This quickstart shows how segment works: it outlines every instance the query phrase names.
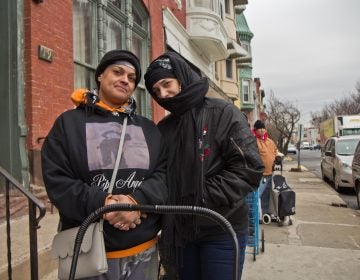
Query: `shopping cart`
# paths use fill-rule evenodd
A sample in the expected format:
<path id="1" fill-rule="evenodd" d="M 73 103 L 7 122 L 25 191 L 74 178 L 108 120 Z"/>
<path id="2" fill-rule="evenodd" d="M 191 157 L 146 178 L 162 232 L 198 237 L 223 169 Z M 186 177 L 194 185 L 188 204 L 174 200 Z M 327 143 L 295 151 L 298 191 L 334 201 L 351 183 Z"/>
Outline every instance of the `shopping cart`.
<path id="1" fill-rule="evenodd" d="M 259 195 L 257 190 L 253 192 L 251 192 L 247 195 L 246 200 L 248 207 L 248 232 L 249 230 L 247 246 L 249 247 L 250 251 L 249 253 L 253 254 L 253 260 L 256 261 L 256 257 L 259 253 Z M 261 233 L 261 252 L 265 252 L 265 244 L 264 231 L 262 228 Z"/>

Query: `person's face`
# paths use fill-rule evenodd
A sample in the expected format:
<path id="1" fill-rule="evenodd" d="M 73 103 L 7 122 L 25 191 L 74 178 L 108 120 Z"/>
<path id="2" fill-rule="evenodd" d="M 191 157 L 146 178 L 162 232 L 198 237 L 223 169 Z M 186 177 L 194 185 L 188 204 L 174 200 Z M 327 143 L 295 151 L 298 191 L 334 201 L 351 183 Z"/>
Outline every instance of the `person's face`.
<path id="1" fill-rule="evenodd" d="M 173 78 L 166 78 L 160 80 L 153 85 L 153 91 L 156 95 L 157 97 L 162 99 L 169 98 L 176 96 L 181 91 L 181 87 L 179 82 L 177 79 Z"/>
<path id="2" fill-rule="evenodd" d="M 259 135 L 263 136 L 265 134 L 266 130 L 263 128 L 258 128 L 260 129 L 256 129 L 256 133 Z"/>
<path id="3" fill-rule="evenodd" d="M 135 88 L 136 74 L 134 69 L 130 67 L 123 65 L 109 65 L 105 70 L 98 78 L 98 80 L 100 83 L 99 93 L 99 97 L 103 102 L 111 107 L 118 107 L 126 103 L 133 92 Z"/>

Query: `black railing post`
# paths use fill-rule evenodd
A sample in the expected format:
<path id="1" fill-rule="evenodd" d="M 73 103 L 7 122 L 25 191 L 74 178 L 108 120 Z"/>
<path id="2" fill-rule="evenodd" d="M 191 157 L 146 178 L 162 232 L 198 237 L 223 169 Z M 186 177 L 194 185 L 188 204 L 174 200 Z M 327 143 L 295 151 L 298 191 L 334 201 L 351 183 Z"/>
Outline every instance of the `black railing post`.
<path id="1" fill-rule="evenodd" d="M 29 199 L 29 231 L 30 237 L 29 235 L 30 243 L 30 258 L 31 276 L 31 280 L 38 280 L 39 277 L 38 272 L 38 263 L 37 242 L 37 233 L 38 225 L 36 219 L 36 208 L 33 202 Z"/>
<path id="2" fill-rule="evenodd" d="M 9 186 L 10 188 L 9 179 L 8 181 L 5 177 L 6 184 L 5 182 L 6 188 L 6 222 L 7 242 L 7 249 L 8 269 L 8 279 L 11 280 L 12 280 L 12 276 L 11 251 L 11 239 L 10 220 L 10 203 Z"/>

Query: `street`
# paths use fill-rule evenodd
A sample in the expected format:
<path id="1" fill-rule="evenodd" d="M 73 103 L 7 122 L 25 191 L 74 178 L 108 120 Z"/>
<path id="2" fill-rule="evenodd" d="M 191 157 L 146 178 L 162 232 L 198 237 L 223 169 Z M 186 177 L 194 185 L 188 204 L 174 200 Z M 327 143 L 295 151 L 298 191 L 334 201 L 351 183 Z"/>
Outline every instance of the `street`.
<path id="1" fill-rule="evenodd" d="M 319 178 L 321 178 L 321 171 L 320 167 L 321 157 L 321 151 L 319 150 L 300 150 L 300 164 L 306 167 L 310 172 L 314 174 Z M 354 209 L 358 209 L 357 206 L 356 196 L 354 190 L 348 188 L 344 189 L 344 187 L 339 195 L 346 203 L 348 207 Z M 299 153 L 296 155 L 289 155 L 294 161 L 298 162 L 298 157 Z M 329 187 L 329 188 L 333 188 L 330 182 L 326 182 Z"/>

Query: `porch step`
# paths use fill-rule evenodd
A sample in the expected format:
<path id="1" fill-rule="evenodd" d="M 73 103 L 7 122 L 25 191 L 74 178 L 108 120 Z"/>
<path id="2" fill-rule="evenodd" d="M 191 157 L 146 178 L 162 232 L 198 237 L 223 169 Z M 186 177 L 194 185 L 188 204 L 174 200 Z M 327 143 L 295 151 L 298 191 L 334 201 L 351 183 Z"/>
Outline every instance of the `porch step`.
<path id="1" fill-rule="evenodd" d="M 57 276 L 58 276 L 58 272 L 56 268 L 55 270 L 54 270 L 51 272 L 45 275 L 40 279 L 42 280 L 54 280 L 58 279 Z"/>
<path id="2" fill-rule="evenodd" d="M 30 279 L 30 268 L 29 225 L 29 220 L 27 215 L 26 215 L 19 218 L 11 220 L 10 226 L 11 234 L 12 273 L 13 279 L 20 280 L 26 280 Z M 51 248 L 52 240 L 56 232 L 59 218 L 56 209 L 52 215 L 48 210 L 45 216 L 40 222 L 40 227 L 37 231 L 38 249 L 38 262 L 39 280 L 46 276 L 57 270 L 57 261 L 52 258 L 51 253 Z M 2 222 L 0 225 L 0 245 L 1 249 L 0 262 L 0 279 L 4 280 L 8 279 L 7 251 L 6 234 L 6 223 Z M 56 275 L 55 278 L 48 278 L 51 279 L 57 279 Z"/>

